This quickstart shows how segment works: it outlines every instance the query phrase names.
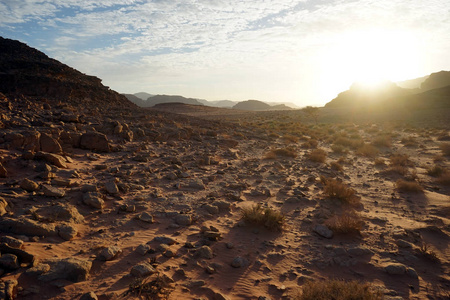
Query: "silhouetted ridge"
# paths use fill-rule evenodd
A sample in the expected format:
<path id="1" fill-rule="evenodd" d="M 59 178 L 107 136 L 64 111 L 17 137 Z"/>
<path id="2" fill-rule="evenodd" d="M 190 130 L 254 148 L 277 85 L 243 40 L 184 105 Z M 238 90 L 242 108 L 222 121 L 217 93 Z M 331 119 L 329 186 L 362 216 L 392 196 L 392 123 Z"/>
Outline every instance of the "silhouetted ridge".
<path id="1" fill-rule="evenodd" d="M 101 79 L 94 76 L 88 76 L 54 59 L 50 58 L 45 54 L 18 41 L 7 39 L 0 37 L 0 92 L 10 96 L 22 96 L 40 98 L 45 98 L 48 100 L 62 101 L 77 105 L 94 106 L 103 108 L 112 106 L 125 107 L 135 106 L 123 96 L 116 92 L 101 84 Z"/>

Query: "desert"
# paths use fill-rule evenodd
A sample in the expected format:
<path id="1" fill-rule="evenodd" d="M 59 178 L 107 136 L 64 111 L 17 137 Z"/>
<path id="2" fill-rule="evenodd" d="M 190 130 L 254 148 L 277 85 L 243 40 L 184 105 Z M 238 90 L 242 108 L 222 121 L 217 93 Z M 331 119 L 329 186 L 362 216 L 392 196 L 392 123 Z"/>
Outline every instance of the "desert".
<path id="1" fill-rule="evenodd" d="M 449 83 L 412 95 L 391 86 L 385 87 L 400 99 L 393 105 L 390 98 L 369 106 L 345 106 L 359 90 L 344 92 L 324 107 L 315 109 L 245 110 L 180 103 L 161 103 L 149 108 L 136 106 L 124 96 L 102 85 L 100 79 L 85 75 L 20 42 L 1 38 L 0 111 L 0 299 L 378 299 L 450 299 L 450 128 Z M 445 72 L 428 78 L 441 78 L 449 72 Z M 334 287 L 342 297 L 332 296 Z"/>

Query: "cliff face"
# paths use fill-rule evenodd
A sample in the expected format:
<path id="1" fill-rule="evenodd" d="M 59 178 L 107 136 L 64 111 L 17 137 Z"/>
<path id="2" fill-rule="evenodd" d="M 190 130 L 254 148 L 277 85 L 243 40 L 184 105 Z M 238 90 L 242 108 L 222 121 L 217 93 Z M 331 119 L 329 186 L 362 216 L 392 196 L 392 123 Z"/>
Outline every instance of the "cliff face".
<path id="1" fill-rule="evenodd" d="M 18 41 L 7 39 L 0 37 L 0 92 L 10 96 L 22 96 L 40 98 L 45 98 L 49 100 L 61 101 L 69 103 L 73 105 L 80 105 L 102 107 L 129 107 L 134 105 L 123 96 L 103 85 L 100 79 L 94 76 L 88 76 L 54 59 L 50 58 L 45 54 Z"/>
<path id="2" fill-rule="evenodd" d="M 432 73 L 421 85 L 421 90 L 423 91 L 427 91 L 433 89 L 441 88 L 443 87 L 450 86 L 450 71 L 439 71 L 441 72 Z"/>

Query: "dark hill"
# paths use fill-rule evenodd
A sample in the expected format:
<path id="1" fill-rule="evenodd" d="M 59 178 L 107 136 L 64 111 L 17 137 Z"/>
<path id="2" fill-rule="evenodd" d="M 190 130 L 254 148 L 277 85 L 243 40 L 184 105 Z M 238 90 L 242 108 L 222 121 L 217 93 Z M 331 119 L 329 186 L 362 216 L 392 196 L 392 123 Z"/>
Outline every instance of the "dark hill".
<path id="1" fill-rule="evenodd" d="M 422 83 L 420 87 L 422 91 L 425 91 L 444 87 L 450 85 L 450 71 L 441 71 L 439 72 L 433 73 Z"/>
<path id="2" fill-rule="evenodd" d="M 110 107 L 128 107 L 135 106 L 123 96 L 103 85 L 100 79 L 94 76 L 88 76 L 54 59 L 50 58 L 45 54 L 18 41 L 7 39 L 0 37 L 0 92 L 10 97 L 23 96 L 33 98 L 44 98 L 50 101 L 63 101 L 75 105 L 93 106 L 101 108 Z"/>
<path id="3" fill-rule="evenodd" d="M 272 107 L 268 104 L 261 101 L 255 100 L 246 100 L 248 101 L 244 101 L 240 102 L 233 106 L 233 109 L 243 110 L 256 111 L 270 110 L 271 108 Z"/>
<path id="4" fill-rule="evenodd" d="M 202 103 L 195 99 L 191 98 L 186 98 L 182 96 L 180 96 L 174 95 L 176 96 L 168 95 L 156 95 L 150 97 L 146 100 L 137 99 L 130 97 L 128 97 L 128 99 L 139 106 L 144 107 L 152 107 L 158 104 L 175 103 L 181 103 L 193 105 L 203 105 Z"/>

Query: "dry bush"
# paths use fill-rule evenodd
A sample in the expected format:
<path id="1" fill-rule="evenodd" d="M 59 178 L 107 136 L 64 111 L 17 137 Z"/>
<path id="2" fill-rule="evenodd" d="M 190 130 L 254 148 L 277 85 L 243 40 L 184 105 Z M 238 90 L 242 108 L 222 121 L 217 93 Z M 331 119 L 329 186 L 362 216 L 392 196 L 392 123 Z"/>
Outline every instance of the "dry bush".
<path id="1" fill-rule="evenodd" d="M 374 165 L 377 166 L 385 166 L 386 164 L 384 159 L 382 158 L 376 158 L 374 161 Z"/>
<path id="2" fill-rule="evenodd" d="M 435 155 L 434 157 L 433 155 L 433 160 L 435 163 L 440 162 L 441 162 L 445 161 L 445 157 L 442 155 Z"/>
<path id="3" fill-rule="evenodd" d="M 334 145 L 339 145 L 347 147 L 352 149 L 356 149 L 362 146 L 364 143 L 362 139 L 360 137 L 356 139 L 352 139 L 345 137 L 339 137 L 334 141 Z"/>
<path id="4" fill-rule="evenodd" d="M 448 156 L 450 156 L 450 143 L 442 143 L 441 145 L 440 143 L 440 148 L 443 154 L 443 155 Z"/>
<path id="5" fill-rule="evenodd" d="M 385 174 L 396 174 L 404 176 L 408 173 L 408 168 L 403 166 L 393 165 L 395 166 L 391 166 L 382 173 Z"/>
<path id="6" fill-rule="evenodd" d="M 436 182 L 439 184 L 443 185 L 450 186 L 450 172 L 446 172 L 444 173 L 440 176 L 437 178 Z"/>
<path id="7" fill-rule="evenodd" d="M 389 136 L 385 135 L 382 135 L 375 137 L 372 142 L 372 145 L 379 147 L 385 147 L 390 148 L 392 143 L 391 144 L 391 139 Z"/>
<path id="8" fill-rule="evenodd" d="M 370 144 L 364 144 L 364 145 L 358 148 L 356 152 L 359 155 L 367 157 L 374 157 L 378 155 L 379 151 L 376 147 Z"/>
<path id="9" fill-rule="evenodd" d="M 153 280 L 150 280 L 150 278 L 142 279 L 144 278 L 136 278 L 133 282 L 129 284 L 128 290 L 123 294 L 123 297 L 129 297 L 130 295 L 139 297 L 139 299 L 168 299 L 170 295 L 174 288 L 171 283 L 171 279 L 164 275 L 157 273 Z"/>
<path id="10" fill-rule="evenodd" d="M 330 167 L 334 170 L 339 171 L 343 171 L 343 169 L 342 165 L 338 162 L 333 161 L 333 162 L 330 163 Z"/>
<path id="11" fill-rule="evenodd" d="M 345 147 L 341 145 L 337 144 L 333 144 L 331 147 L 332 151 L 335 153 L 339 154 L 346 153 L 347 151 Z"/>
<path id="12" fill-rule="evenodd" d="M 281 156 L 282 157 L 287 157 L 296 158 L 297 156 L 297 154 L 294 149 L 290 148 L 276 148 L 278 149 L 273 149 L 266 153 L 264 157 L 266 159 L 274 159 Z"/>
<path id="13" fill-rule="evenodd" d="M 334 280 L 318 281 L 307 281 L 302 287 L 301 292 L 293 296 L 293 300 L 370 300 L 380 300 L 384 298 L 383 294 L 379 290 L 375 290 L 372 286 L 366 283 L 362 283 L 355 281 L 345 282 L 347 281 L 332 279 Z"/>
<path id="14" fill-rule="evenodd" d="M 390 156 L 390 164 L 393 166 L 401 166 L 405 167 L 413 165 L 411 164 L 413 163 L 409 160 L 409 156 L 406 154 L 395 153 Z"/>
<path id="15" fill-rule="evenodd" d="M 282 230 L 283 226 L 285 222 L 285 218 L 282 213 L 271 208 L 264 208 L 259 204 L 249 207 L 242 209 L 242 219 L 247 222 L 251 224 L 260 225 L 265 227 L 270 230 L 278 230 L 278 231 Z"/>
<path id="16" fill-rule="evenodd" d="M 287 134 L 282 137 L 282 139 L 283 139 L 285 143 L 297 143 L 299 140 L 299 138 L 295 136 Z"/>
<path id="17" fill-rule="evenodd" d="M 322 163 L 325 162 L 327 155 L 326 151 L 322 149 L 315 149 L 311 151 L 308 156 L 308 159 L 314 162 Z"/>
<path id="18" fill-rule="evenodd" d="M 408 181 L 400 179 L 395 183 L 395 185 L 396 189 L 402 192 L 407 192 L 418 193 L 423 192 L 423 188 L 418 182 L 414 181 Z"/>
<path id="19" fill-rule="evenodd" d="M 333 232 L 346 234 L 351 233 L 357 233 L 359 234 L 361 230 L 364 223 L 360 215 L 353 211 L 347 212 L 340 215 L 333 216 L 333 217 L 326 221 L 326 224 Z"/>
<path id="20" fill-rule="evenodd" d="M 304 143 L 302 144 L 302 148 L 308 149 L 312 149 L 317 148 L 318 144 L 318 141 L 316 139 L 312 139 L 312 138 L 310 139 Z"/>
<path id="21" fill-rule="evenodd" d="M 440 260 L 436 253 L 428 244 L 424 242 L 424 243 L 421 244 L 420 248 L 419 248 L 415 251 L 420 255 L 429 260 L 433 262 L 440 262 Z"/>
<path id="22" fill-rule="evenodd" d="M 401 142 L 403 143 L 405 147 L 417 147 L 418 145 L 418 144 L 417 140 L 413 137 L 409 136 L 409 137 L 402 138 Z"/>
<path id="23" fill-rule="evenodd" d="M 345 203 L 356 205 L 360 203 L 360 199 L 355 195 L 356 191 L 337 180 L 329 178 L 321 177 L 321 180 L 324 184 L 324 192 L 328 197 L 333 199 L 337 199 Z"/>
<path id="24" fill-rule="evenodd" d="M 434 177 L 438 177 L 442 175 L 444 173 L 446 173 L 446 171 L 444 167 L 438 165 L 434 165 L 433 167 L 427 170 L 427 175 Z"/>

